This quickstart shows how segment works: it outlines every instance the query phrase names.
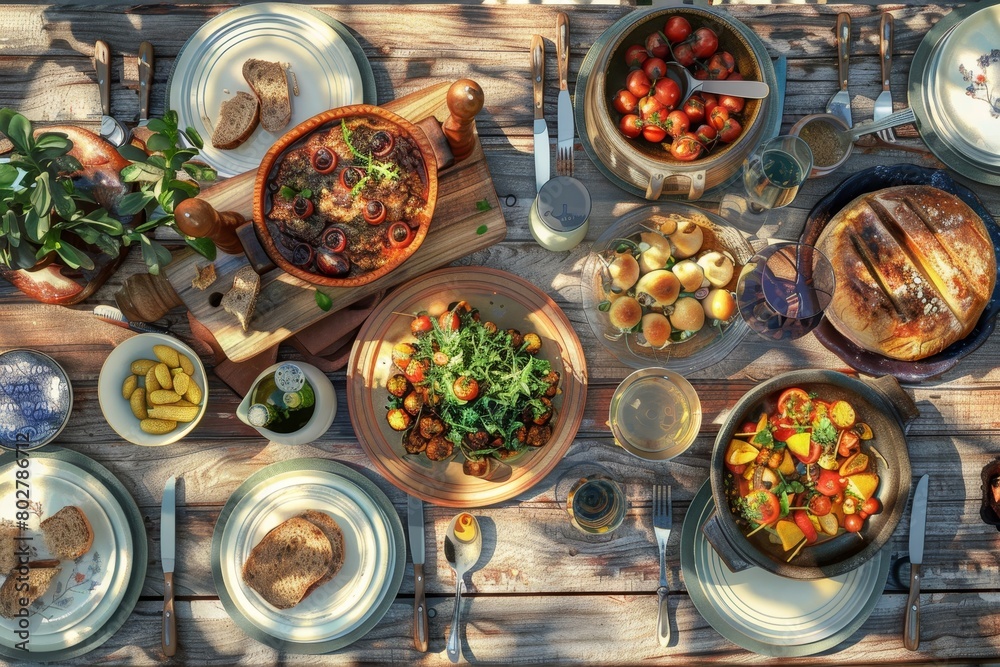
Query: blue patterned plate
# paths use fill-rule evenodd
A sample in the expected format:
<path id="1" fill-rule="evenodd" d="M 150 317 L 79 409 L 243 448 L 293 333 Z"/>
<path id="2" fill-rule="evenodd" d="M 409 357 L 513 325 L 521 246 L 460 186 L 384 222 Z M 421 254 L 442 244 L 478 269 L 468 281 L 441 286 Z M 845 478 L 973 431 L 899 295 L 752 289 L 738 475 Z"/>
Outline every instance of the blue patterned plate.
<path id="1" fill-rule="evenodd" d="M 0 354 L 0 446 L 9 449 L 31 450 L 45 445 L 57 437 L 69 420 L 73 401 L 73 391 L 66 372 L 54 359 L 42 353 L 27 349 L 15 349 Z"/>

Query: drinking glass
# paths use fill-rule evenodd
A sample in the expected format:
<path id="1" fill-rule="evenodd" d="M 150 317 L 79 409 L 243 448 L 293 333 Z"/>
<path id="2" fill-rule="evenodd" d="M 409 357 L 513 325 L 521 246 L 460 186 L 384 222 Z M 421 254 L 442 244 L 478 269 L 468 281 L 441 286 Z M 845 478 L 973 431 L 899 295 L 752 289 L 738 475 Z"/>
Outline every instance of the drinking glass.
<path id="1" fill-rule="evenodd" d="M 699 431 L 702 419 L 700 400 L 692 385 L 680 374 L 661 368 L 649 368 L 632 372 L 616 389 L 611 400 L 609 412 L 609 425 L 617 443 L 631 454 L 647 460 L 663 460 L 672 458 L 684 452 L 694 441 Z"/>
<path id="2" fill-rule="evenodd" d="M 749 199 L 750 210 L 757 213 L 769 209 L 783 207 L 791 203 L 812 169 L 813 157 L 808 144 L 798 136 L 782 135 L 764 142 L 751 153 L 744 162 L 743 175 L 744 186 Z"/>
<path id="3" fill-rule="evenodd" d="M 557 501 L 566 508 L 572 523 L 581 532 L 589 534 L 601 534 L 613 531 L 623 522 L 627 509 L 627 498 L 619 483 L 612 478 L 606 469 L 593 464 L 582 464 L 573 468 L 562 477 L 557 484 L 556 491 Z"/>
<path id="4" fill-rule="evenodd" d="M 736 295 L 739 312 L 751 329 L 764 337 L 778 341 L 799 338 L 815 328 L 820 322 L 834 294 L 835 280 L 832 266 L 823 253 L 811 245 L 792 242 L 773 244 L 763 249 L 745 264 L 738 279 Z"/>

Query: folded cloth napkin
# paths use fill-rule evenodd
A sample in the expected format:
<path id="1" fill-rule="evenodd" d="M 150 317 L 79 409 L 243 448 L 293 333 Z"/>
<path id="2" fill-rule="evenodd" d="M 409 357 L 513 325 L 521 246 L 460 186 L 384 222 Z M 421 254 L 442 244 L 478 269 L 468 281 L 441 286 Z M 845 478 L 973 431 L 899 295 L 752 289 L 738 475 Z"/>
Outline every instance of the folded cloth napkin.
<path id="1" fill-rule="evenodd" d="M 384 292 L 379 292 L 343 310 L 337 312 L 336 317 L 326 317 L 300 331 L 287 341 L 302 355 L 304 362 L 314 365 L 325 373 L 334 372 L 346 366 L 356 334 L 373 309 L 382 299 Z M 202 354 L 211 354 L 214 358 L 214 373 L 241 396 L 245 396 L 260 373 L 276 362 L 279 346 L 275 345 L 244 361 L 236 362 L 228 359 L 212 333 L 189 312 L 188 317 L 192 333 Z"/>

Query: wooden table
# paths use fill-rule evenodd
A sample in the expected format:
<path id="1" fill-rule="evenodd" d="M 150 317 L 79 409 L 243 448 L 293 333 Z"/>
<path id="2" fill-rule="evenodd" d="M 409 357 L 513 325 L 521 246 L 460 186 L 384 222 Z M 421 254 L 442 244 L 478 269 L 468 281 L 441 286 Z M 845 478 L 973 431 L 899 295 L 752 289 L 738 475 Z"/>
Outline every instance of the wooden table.
<path id="1" fill-rule="evenodd" d="M 502 268 L 526 277 L 552 296 L 570 317 L 587 352 L 590 380 L 588 405 L 580 433 L 559 468 L 535 488 L 510 501 L 475 512 L 488 520 L 482 566 L 471 575 L 464 648 L 469 662 L 487 664 L 779 662 L 744 651 L 720 636 L 690 603 L 679 561 L 679 528 L 691 498 L 708 476 L 709 455 L 722 417 L 741 395 L 760 381 L 788 370 L 811 367 L 850 370 L 811 336 L 781 348 L 750 337 L 723 362 L 691 376 L 706 414 L 699 438 L 687 453 L 667 463 L 645 463 L 615 446 L 605 423 L 613 387 L 629 372 L 592 335 L 580 307 L 579 271 L 590 244 L 618 215 L 642 203 L 607 182 L 577 147 L 576 172 L 592 191 L 594 205 L 588 241 L 570 253 L 548 253 L 531 241 L 526 216 L 534 195 L 528 46 L 531 33 L 544 34 L 548 45 L 546 103 L 551 134 L 556 132 L 554 33 L 558 6 L 319 6 L 358 36 L 375 71 L 380 103 L 440 81 L 470 76 L 483 84 L 487 103 L 477 124 L 510 229 L 506 240 L 459 263 Z M 411 639 L 412 567 L 408 563 L 399 595 L 383 620 L 364 638 L 335 654 L 319 657 L 279 654 L 241 633 L 220 604 L 211 575 L 210 544 L 219 510 L 236 487 L 253 472 L 275 461 L 306 456 L 331 457 L 361 471 L 387 493 L 405 522 L 405 495 L 377 475 L 357 443 L 344 406 L 345 374 L 332 375 L 342 406 L 329 433 L 309 446 L 283 447 L 267 443 L 233 416 L 240 397 L 213 378 L 208 413 L 191 437 L 166 448 L 138 448 L 119 439 L 100 415 L 96 379 L 105 356 L 130 333 L 95 319 L 92 305 L 111 302 L 124 277 L 145 269 L 135 255 L 88 303 L 70 309 L 37 305 L 6 284 L 0 286 L 0 349 L 23 346 L 47 352 L 68 368 L 76 391 L 73 419 L 56 443 L 98 459 L 123 481 L 143 510 L 151 558 L 142 599 L 124 627 L 103 646 L 72 664 L 158 664 L 162 581 L 159 560 L 159 502 L 166 477 L 180 476 L 177 575 L 180 650 L 174 662 L 197 664 L 446 664 L 445 642 L 452 611 L 454 578 L 439 548 L 453 509 L 426 508 L 431 643 L 429 654 L 414 652 Z M 1000 658 L 1000 542 L 997 531 L 979 521 L 980 470 L 1000 449 L 1000 341 L 996 336 L 942 378 L 907 387 L 922 412 L 908 433 L 914 478 L 931 472 L 920 652 L 905 651 L 901 637 L 905 591 L 890 583 L 867 623 L 839 646 L 821 655 L 780 663 L 854 663 L 973 662 Z M 0 40 L 0 105 L 19 109 L 35 121 L 78 122 L 94 128 L 101 117 L 91 58 L 95 38 L 111 42 L 118 71 L 122 53 L 134 55 L 140 41 L 151 40 L 158 54 L 152 113 L 161 114 L 171 61 L 187 37 L 226 6 L 3 7 L 4 39 Z M 823 107 L 837 86 L 833 27 L 838 11 L 850 11 L 854 25 L 851 78 L 855 120 L 868 118 L 879 90 L 877 26 L 883 8 L 896 17 L 896 61 L 891 82 L 898 109 L 904 103 L 910 58 L 927 30 L 951 8 L 938 5 L 847 6 L 730 6 L 728 10 L 762 36 L 772 55 L 787 54 L 789 69 L 783 128 Z M 630 505 L 625 524 L 611 535 L 588 539 L 574 530 L 553 497 L 555 482 L 573 463 L 597 459 L 626 482 Z M 884 146 L 857 150 L 843 171 L 807 183 L 791 207 L 782 211 L 777 236 L 795 237 L 810 208 L 846 175 L 880 163 L 937 164 L 926 154 L 902 149 L 922 147 L 912 128 L 898 149 Z M 663 649 L 655 641 L 658 566 L 651 522 L 650 486 L 661 477 L 673 484 L 675 529 L 670 541 L 669 574 L 675 620 L 673 644 Z M 614 6 L 571 6 L 571 90 L 580 61 L 599 34 L 631 8 Z M 139 109 L 134 93 L 115 87 L 112 106 L 119 120 L 135 121 Z M 896 555 L 907 551 L 909 509 L 888 548 Z M 1000 189 L 975 185 L 992 213 L 1000 213 Z M 185 315 L 175 310 L 167 317 L 183 338 L 189 338 Z M 718 203 L 718 194 L 701 203 L 712 210 Z"/>

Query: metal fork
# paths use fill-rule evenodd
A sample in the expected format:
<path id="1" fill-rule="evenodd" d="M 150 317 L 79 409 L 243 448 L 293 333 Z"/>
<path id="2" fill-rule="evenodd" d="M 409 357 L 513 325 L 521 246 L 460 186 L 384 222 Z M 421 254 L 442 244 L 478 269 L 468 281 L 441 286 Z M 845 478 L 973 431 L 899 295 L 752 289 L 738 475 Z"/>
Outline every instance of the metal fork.
<path id="1" fill-rule="evenodd" d="M 671 638 L 671 633 L 668 598 L 669 592 L 666 576 L 666 554 L 667 544 L 672 528 L 672 495 L 670 485 L 656 484 L 653 489 L 653 516 L 654 532 L 659 548 L 659 555 L 660 575 L 658 593 L 659 602 L 658 606 L 657 635 L 660 645 L 665 647 L 669 645 Z"/>
<path id="2" fill-rule="evenodd" d="M 893 47 L 893 22 L 892 15 L 888 13 L 883 13 L 881 18 L 880 31 L 880 52 L 882 83 L 882 91 L 875 101 L 873 119 L 879 120 L 893 113 L 893 103 L 890 90 L 890 77 Z M 877 132 L 878 136 L 884 141 L 891 143 L 896 141 L 894 131 L 891 128 Z"/>

